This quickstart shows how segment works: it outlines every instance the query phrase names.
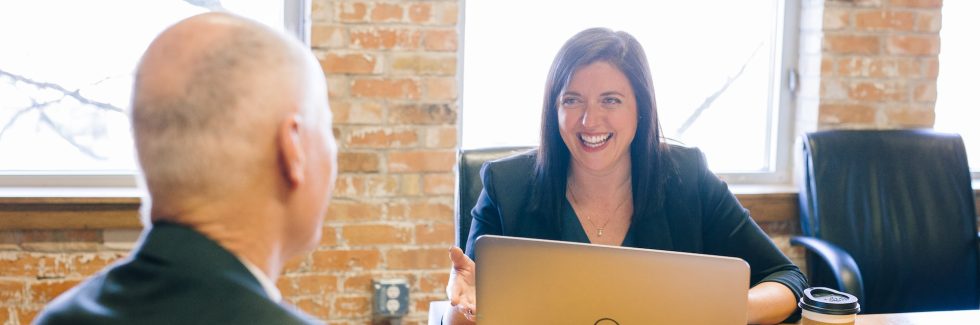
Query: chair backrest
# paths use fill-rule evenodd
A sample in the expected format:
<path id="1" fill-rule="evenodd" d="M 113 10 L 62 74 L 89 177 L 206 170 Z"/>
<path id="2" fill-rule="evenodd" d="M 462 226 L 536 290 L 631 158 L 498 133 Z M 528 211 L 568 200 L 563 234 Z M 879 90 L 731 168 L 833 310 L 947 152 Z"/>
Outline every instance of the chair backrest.
<path id="1" fill-rule="evenodd" d="M 457 160 L 456 220 L 456 245 L 465 251 L 472 218 L 471 212 L 483 188 L 480 170 L 485 162 L 502 158 L 532 149 L 532 147 L 495 147 L 493 148 L 467 149 L 459 150 Z"/>
<path id="2" fill-rule="evenodd" d="M 801 184 L 801 225 L 804 235 L 820 238 L 839 246 L 852 255 L 861 270 L 865 288 L 861 303 L 863 313 L 882 313 L 972 309 L 980 308 L 977 226 L 977 216 L 967 159 L 962 139 L 957 135 L 921 130 L 837 130 L 811 133 L 804 136 L 804 180 Z M 833 286 L 822 282 L 827 277 L 826 270 L 815 266 L 814 259 L 808 259 L 812 286 Z"/>

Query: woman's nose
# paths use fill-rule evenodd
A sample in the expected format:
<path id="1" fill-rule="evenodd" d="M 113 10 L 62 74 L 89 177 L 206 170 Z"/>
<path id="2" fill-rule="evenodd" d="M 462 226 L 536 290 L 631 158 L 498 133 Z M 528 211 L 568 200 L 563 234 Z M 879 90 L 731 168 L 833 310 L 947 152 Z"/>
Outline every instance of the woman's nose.
<path id="1" fill-rule="evenodd" d="M 581 120 L 582 126 L 586 129 L 590 129 L 596 126 L 599 122 L 601 113 L 601 109 L 598 104 L 589 103 L 585 109 L 582 116 Z"/>

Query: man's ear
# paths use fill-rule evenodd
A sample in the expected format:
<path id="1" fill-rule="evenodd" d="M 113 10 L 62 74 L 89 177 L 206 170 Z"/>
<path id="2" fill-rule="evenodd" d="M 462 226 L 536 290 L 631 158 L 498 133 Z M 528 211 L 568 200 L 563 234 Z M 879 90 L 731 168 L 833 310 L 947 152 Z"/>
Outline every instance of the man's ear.
<path id="1" fill-rule="evenodd" d="M 302 123 L 298 115 L 292 114 L 281 122 L 277 133 L 278 151 L 280 166 L 283 175 L 291 188 L 295 188 L 304 181 L 305 157 L 300 134 L 301 134 Z"/>

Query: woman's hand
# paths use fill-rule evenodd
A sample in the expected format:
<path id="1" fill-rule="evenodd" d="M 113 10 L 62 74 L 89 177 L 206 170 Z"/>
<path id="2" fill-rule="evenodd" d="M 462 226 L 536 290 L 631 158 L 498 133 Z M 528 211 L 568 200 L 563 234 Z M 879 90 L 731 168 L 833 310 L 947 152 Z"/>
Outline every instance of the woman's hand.
<path id="1" fill-rule="evenodd" d="M 476 320 L 476 285 L 475 281 L 476 269 L 475 262 L 468 257 L 459 247 L 452 247 L 449 251 L 450 258 L 452 263 L 452 270 L 446 290 L 451 307 L 447 312 L 443 320 L 443 324 L 473 324 Z"/>

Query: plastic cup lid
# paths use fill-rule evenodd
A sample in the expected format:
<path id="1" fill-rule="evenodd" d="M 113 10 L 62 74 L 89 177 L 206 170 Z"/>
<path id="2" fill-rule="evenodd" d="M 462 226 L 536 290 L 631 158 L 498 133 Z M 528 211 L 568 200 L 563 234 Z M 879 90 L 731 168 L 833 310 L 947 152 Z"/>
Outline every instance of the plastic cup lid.
<path id="1" fill-rule="evenodd" d="M 823 314 L 836 315 L 842 315 L 857 314 L 860 310 L 860 306 L 856 297 L 847 293 L 823 287 L 812 287 L 804 290 L 803 296 L 800 298 L 799 307 L 811 311 Z"/>

